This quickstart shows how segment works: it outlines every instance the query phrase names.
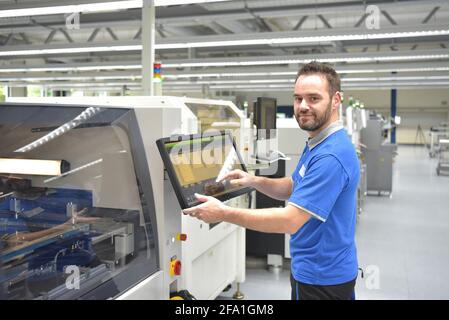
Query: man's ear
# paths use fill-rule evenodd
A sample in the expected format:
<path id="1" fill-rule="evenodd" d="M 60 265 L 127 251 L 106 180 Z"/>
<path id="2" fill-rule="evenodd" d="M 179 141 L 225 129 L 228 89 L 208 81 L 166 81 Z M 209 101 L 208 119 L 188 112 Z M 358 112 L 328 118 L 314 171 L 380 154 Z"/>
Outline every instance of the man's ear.
<path id="1" fill-rule="evenodd" d="M 333 108 L 336 109 L 340 106 L 342 99 L 342 97 L 341 92 L 337 91 L 333 96 Z"/>

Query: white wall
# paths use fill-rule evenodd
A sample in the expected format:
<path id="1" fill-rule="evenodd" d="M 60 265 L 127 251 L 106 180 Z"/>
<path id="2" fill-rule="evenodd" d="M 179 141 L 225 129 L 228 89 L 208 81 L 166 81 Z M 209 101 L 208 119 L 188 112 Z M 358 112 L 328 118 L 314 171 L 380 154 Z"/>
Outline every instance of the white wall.
<path id="1" fill-rule="evenodd" d="M 418 124 L 420 124 L 425 133 L 425 138 L 429 140 L 428 131 L 430 127 L 444 121 L 449 121 L 449 89 L 418 89 L 398 89 L 397 94 L 397 115 L 401 117 L 402 123 L 397 129 L 397 143 L 402 144 L 411 144 L 415 143 L 416 133 Z M 388 118 L 390 114 L 390 90 L 344 90 L 345 102 L 351 96 L 363 102 L 366 108 L 375 110 Z M 254 101 L 258 96 L 278 98 L 278 105 L 293 105 L 293 86 L 291 92 L 287 91 L 269 92 L 246 92 L 236 93 L 240 99 L 245 99 L 249 102 Z"/>
<path id="2" fill-rule="evenodd" d="M 427 143 L 430 141 L 429 131 L 431 127 L 449 119 L 449 90 L 445 89 L 418 89 L 398 89 L 397 98 L 397 115 L 401 117 L 401 125 L 397 128 L 396 135 L 396 141 L 400 144 L 407 144 L 422 143 L 422 139 L 417 138 L 417 129 L 419 124 L 424 132 Z M 390 90 L 385 90 L 379 91 L 372 90 L 368 91 L 360 91 L 344 92 L 347 97 L 350 95 L 364 102 L 366 107 L 370 109 L 374 109 L 385 116 L 390 116 Z"/>

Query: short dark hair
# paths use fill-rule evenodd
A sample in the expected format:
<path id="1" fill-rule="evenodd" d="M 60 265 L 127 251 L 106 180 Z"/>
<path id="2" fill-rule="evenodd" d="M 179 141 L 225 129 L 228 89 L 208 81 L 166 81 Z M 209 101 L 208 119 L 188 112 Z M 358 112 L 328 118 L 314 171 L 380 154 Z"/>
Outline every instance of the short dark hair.
<path id="1" fill-rule="evenodd" d="M 328 85 L 329 96 L 332 97 L 336 92 L 341 90 L 341 84 L 340 77 L 333 67 L 327 63 L 322 63 L 315 61 L 306 64 L 302 66 L 300 70 L 298 71 L 297 76 L 295 82 L 297 81 L 300 76 L 305 75 L 316 74 L 323 75 L 327 79 Z"/>

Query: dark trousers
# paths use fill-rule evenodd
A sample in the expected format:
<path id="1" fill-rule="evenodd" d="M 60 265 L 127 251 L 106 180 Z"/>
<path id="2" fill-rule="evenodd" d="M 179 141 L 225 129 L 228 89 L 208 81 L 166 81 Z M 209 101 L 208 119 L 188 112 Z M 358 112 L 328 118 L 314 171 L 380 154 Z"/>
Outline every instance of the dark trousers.
<path id="1" fill-rule="evenodd" d="M 297 282 L 291 274 L 290 278 L 292 291 L 291 294 L 291 299 L 294 300 L 355 300 L 355 294 L 354 287 L 355 289 L 356 278 L 353 280 L 342 284 L 325 286 L 319 285 L 312 285 L 303 283 L 298 281 Z"/>

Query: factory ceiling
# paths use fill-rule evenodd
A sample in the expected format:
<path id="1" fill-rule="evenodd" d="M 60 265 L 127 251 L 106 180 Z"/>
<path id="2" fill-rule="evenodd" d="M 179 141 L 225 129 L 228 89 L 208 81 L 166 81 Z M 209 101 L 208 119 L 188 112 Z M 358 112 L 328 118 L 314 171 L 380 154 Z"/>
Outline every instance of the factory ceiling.
<path id="1" fill-rule="evenodd" d="M 266 86 L 261 80 L 277 80 L 280 88 L 289 88 L 299 64 L 316 59 L 333 63 L 339 70 L 351 70 L 343 75 L 348 86 L 367 87 L 389 77 L 384 84 L 403 86 L 449 86 L 449 0 L 398 0 L 394 1 L 374 0 L 326 0 L 304 1 L 297 0 L 169 1 L 156 0 L 155 34 L 155 58 L 163 64 L 164 88 L 171 90 L 201 90 L 206 86 L 213 90 L 226 90 L 252 89 Z M 90 88 L 98 86 L 115 88 L 119 86 L 139 90 L 142 58 L 142 1 L 78 1 L 75 6 L 72 1 L 0 0 L 0 82 L 9 86 L 42 85 L 55 88 L 77 82 L 88 83 Z M 350 78 L 366 79 L 357 81 Z"/>

